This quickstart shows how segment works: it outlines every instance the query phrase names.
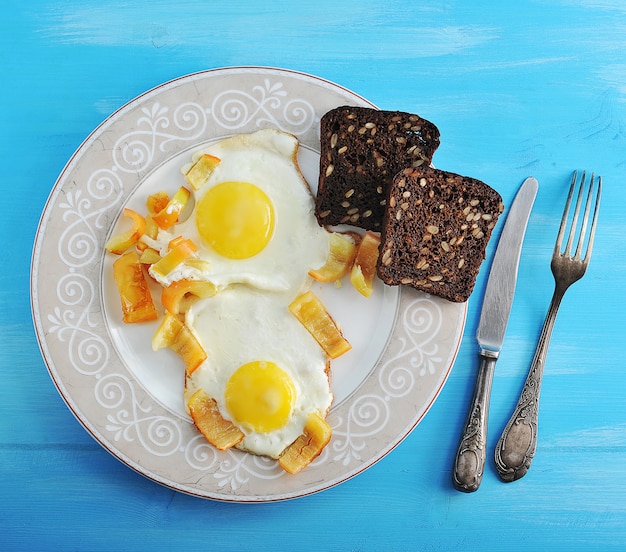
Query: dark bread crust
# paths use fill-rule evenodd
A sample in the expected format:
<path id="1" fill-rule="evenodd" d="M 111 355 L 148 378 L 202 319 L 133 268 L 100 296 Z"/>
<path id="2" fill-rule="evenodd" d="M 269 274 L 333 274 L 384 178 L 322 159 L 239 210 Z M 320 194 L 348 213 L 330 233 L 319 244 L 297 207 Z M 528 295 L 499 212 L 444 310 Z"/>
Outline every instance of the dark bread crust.
<path id="1" fill-rule="evenodd" d="M 485 257 L 485 250 L 496 222 L 503 209 L 502 198 L 495 190 L 479 180 L 428 167 L 403 170 L 395 177 L 391 187 L 382 230 L 378 274 L 383 281 L 390 285 L 404 284 L 454 302 L 465 302 L 473 290 L 480 266 Z"/>
<path id="2" fill-rule="evenodd" d="M 320 225 L 349 224 L 373 231 L 381 231 L 388 189 L 395 174 L 405 168 L 431 163 L 433 154 L 439 145 L 440 132 L 434 124 L 414 114 L 397 111 L 381 111 L 371 108 L 342 106 L 327 112 L 320 121 L 320 172 L 315 213 Z"/>

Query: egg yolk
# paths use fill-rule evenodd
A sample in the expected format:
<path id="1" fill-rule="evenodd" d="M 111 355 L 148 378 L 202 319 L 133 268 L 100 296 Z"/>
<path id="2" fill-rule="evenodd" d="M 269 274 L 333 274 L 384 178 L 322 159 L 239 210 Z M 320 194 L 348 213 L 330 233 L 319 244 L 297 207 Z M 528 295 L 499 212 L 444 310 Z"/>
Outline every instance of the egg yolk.
<path id="1" fill-rule="evenodd" d="M 295 400 L 296 392 L 294 384 L 289 375 L 273 362 L 265 361 L 255 361 L 243 365 L 236 370 L 227 383 L 225 393 L 226 406 L 236 422 L 245 429 L 264 433 L 279 429 L 285 425 L 290 417 Z"/>
<path id="2" fill-rule="evenodd" d="M 211 187 L 200 200 L 196 208 L 196 223 L 198 231 L 204 242 L 219 254 L 230 259 L 244 259 L 254 256 L 265 248 L 271 239 L 274 229 L 274 207 L 265 192 L 253 184 L 246 182 L 224 182 Z"/>

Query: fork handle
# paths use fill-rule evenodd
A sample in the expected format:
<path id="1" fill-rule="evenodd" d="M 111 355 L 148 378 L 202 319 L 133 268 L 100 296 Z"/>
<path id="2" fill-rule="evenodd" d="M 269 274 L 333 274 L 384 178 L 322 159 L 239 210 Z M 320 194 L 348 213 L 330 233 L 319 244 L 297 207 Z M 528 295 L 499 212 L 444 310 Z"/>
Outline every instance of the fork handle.
<path id="1" fill-rule="evenodd" d="M 538 430 L 538 419 L 540 390 L 546 356 L 556 317 L 565 289 L 556 286 L 540 336 L 535 354 L 517 404 L 495 448 L 495 463 L 500 479 L 505 482 L 511 482 L 519 479 L 525 475 L 529 469 L 536 450 Z"/>

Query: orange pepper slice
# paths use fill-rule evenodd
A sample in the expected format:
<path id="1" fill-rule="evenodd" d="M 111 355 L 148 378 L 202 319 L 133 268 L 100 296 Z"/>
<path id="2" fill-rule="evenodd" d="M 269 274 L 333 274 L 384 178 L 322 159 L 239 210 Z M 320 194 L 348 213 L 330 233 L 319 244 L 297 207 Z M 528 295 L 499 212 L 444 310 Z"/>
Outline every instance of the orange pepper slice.
<path id="1" fill-rule="evenodd" d="M 118 288 L 122 304 L 123 322 L 128 323 L 135 323 L 155 320 L 158 316 L 139 257 L 135 251 L 129 251 L 117 259 L 113 264 L 114 279 Z"/>
<path id="2" fill-rule="evenodd" d="M 153 219 L 161 229 L 166 230 L 172 227 L 179 219 L 180 215 L 184 209 L 190 197 L 191 192 L 186 187 L 181 187 L 172 197 L 164 208 L 155 214 L 153 215 Z"/>
<path id="3" fill-rule="evenodd" d="M 379 253 L 380 238 L 377 234 L 367 231 L 360 242 L 352 268 L 350 276 L 351 282 L 357 291 L 366 297 L 370 297 L 373 291 L 373 286 Z"/>
<path id="4" fill-rule="evenodd" d="M 167 205 L 170 200 L 168 193 L 164 191 L 160 191 L 150 195 L 146 201 L 146 205 L 148 210 L 150 214 L 155 214 L 165 209 Z"/>
<path id="5" fill-rule="evenodd" d="M 244 437 L 244 433 L 231 422 L 223 418 L 220 412 L 216 401 L 208 396 L 204 390 L 200 389 L 191 396 L 188 402 L 189 410 L 195 425 L 208 441 L 219 450 L 225 450 L 239 443 Z"/>

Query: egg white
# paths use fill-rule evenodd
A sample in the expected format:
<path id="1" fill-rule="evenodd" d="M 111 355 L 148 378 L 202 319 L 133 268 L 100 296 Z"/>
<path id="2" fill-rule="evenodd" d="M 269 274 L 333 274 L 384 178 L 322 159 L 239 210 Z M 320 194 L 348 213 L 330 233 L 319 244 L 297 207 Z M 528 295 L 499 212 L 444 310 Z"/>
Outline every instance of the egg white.
<path id="1" fill-rule="evenodd" d="M 314 214 L 314 198 L 297 164 L 298 141 L 293 135 L 272 129 L 267 129 L 252 133 L 233 136 L 195 153 L 194 160 L 204 153 L 208 153 L 221 159 L 205 185 L 194 193 L 196 206 L 207 191 L 219 183 L 231 181 L 252 183 L 265 192 L 273 204 L 275 216 L 273 236 L 267 246 L 259 253 L 247 259 L 235 260 L 223 257 L 204 244 L 196 226 L 194 212 L 183 222 L 178 224 L 169 232 L 160 232 L 158 241 L 163 247 L 171 238 L 181 235 L 194 241 L 198 248 L 197 256 L 209 262 L 209 269 L 203 270 L 183 264 L 165 276 L 152 274 L 163 286 L 184 278 L 211 281 L 219 290 L 236 283 L 241 283 L 268 291 L 289 291 L 294 296 L 305 287 L 309 281 L 307 274 L 309 269 L 324 265 L 329 249 L 328 232 L 317 224 Z"/>
<path id="2" fill-rule="evenodd" d="M 242 430 L 245 436 L 238 448 L 257 454 L 275 458 L 303 432 L 309 413 L 316 412 L 324 417 L 332 404 L 333 396 L 330 387 L 327 357 L 314 339 L 288 310 L 284 294 L 268 292 L 240 286 L 234 286 L 219 293 L 214 297 L 197 301 L 186 314 L 186 322 L 206 349 L 209 358 L 187 378 L 185 396 L 187 400 L 200 387 L 216 401 L 223 417 L 230 420 Z M 280 429 L 266 433 L 258 433 L 238 425 L 229 412 L 225 400 L 226 384 L 233 373 L 242 365 L 257 360 L 274 362 L 288 374 L 295 385 L 296 395 L 294 407 L 286 425 Z"/>

